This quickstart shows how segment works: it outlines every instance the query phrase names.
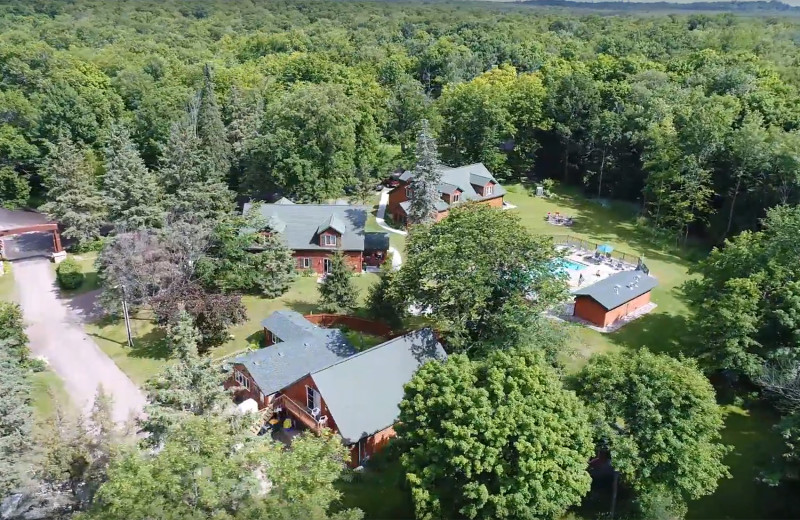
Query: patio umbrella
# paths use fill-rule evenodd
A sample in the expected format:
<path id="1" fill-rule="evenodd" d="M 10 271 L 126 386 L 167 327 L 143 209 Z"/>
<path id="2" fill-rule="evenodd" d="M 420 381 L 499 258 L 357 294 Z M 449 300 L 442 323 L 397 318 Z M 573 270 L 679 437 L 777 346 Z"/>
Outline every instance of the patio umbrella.
<path id="1" fill-rule="evenodd" d="M 611 245 L 607 244 L 603 244 L 599 246 L 598 245 L 597 251 L 601 252 L 602 253 L 609 253 L 613 251 L 613 247 Z"/>

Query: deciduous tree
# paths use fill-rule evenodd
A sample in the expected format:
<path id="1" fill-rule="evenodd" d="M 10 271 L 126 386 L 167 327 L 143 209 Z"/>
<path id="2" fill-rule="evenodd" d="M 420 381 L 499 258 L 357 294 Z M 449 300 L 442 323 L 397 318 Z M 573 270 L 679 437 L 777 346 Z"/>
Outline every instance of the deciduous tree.
<path id="1" fill-rule="evenodd" d="M 447 218 L 434 225 L 413 230 L 407 243 L 406 259 L 397 276 L 397 294 L 403 295 L 407 304 L 412 304 L 429 313 L 440 329 L 446 333 L 451 347 L 459 350 L 517 346 L 527 341 L 528 331 L 535 329 L 541 312 L 562 299 L 566 288 L 563 278 L 553 267 L 552 260 L 557 256 L 551 238 L 531 235 L 514 214 L 477 204 L 452 209 Z"/>
<path id="2" fill-rule="evenodd" d="M 722 410 L 717 404 L 713 388 L 694 362 L 640 351 L 599 355 L 592 358 L 576 379 L 578 395 L 592 408 L 595 416 L 595 438 L 599 447 L 610 451 L 613 467 L 622 477 L 622 482 L 642 494 L 654 493 L 665 494 L 673 502 L 680 504 L 712 493 L 717 487 L 719 480 L 730 476 L 722 460 L 729 449 L 720 442 L 723 419 Z"/>
<path id="3" fill-rule="evenodd" d="M 403 449 L 402 461 L 412 493 L 417 518 L 454 518 L 487 519 L 510 518 L 558 518 L 570 507 L 578 503 L 589 490 L 591 480 L 587 471 L 587 462 L 593 452 L 589 415 L 573 392 L 564 389 L 556 373 L 545 361 L 541 353 L 526 350 L 493 352 L 483 361 L 472 361 L 464 355 L 453 355 L 444 363 L 431 362 L 423 366 L 406 386 L 397 427 L 398 441 Z"/>

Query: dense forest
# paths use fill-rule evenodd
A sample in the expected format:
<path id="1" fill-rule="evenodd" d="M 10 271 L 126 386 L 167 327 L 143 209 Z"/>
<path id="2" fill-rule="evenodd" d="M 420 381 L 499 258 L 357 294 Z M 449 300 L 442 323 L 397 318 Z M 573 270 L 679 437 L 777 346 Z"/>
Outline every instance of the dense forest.
<path id="1" fill-rule="evenodd" d="M 406 386 L 394 445 L 417 518 L 515 518 L 606 517 L 611 495 L 620 518 L 682 518 L 691 503 L 714 492 L 729 474 L 719 387 L 778 412 L 783 445 L 769 453 L 771 473 L 757 477 L 791 495 L 797 480 L 800 409 L 800 245 L 800 22 L 787 18 L 700 14 L 647 16 L 570 13 L 521 5 L 310 1 L 17 1 L 0 3 L 0 202 L 7 208 L 35 208 L 58 221 L 73 253 L 95 251 L 102 309 L 113 316 L 146 308 L 167 353 L 144 386 L 148 402 L 139 446 L 112 420 L 108 397 L 100 391 L 90 415 L 71 422 L 55 414 L 35 455 L 29 439 L 31 398 L 26 375 L 45 366 L 29 356 L 21 311 L 14 305 L 0 308 L 0 366 L 10 403 L 0 413 L 0 495 L 29 484 L 66 513 L 84 511 L 82 518 L 362 518 L 362 510 L 341 502 L 341 461 L 348 455 L 336 438 L 306 436 L 289 451 L 254 438 L 227 410 L 231 396 L 220 388 L 225 376 L 208 354 L 235 340 L 230 329 L 251 319 L 247 302 L 274 300 L 288 293 L 298 273 L 292 253 L 264 221 L 232 211 L 235 203 L 288 197 L 297 202 L 375 199 L 375 186 L 398 167 L 415 169 L 409 218 L 415 225 L 403 240 L 403 267 L 386 266 L 365 299 L 358 294 L 343 258 L 337 255 L 325 281 L 309 283 L 323 312 L 364 313 L 402 329 L 411 307 L 426 309 L 425 319 L 442 335 L 451 358 L 426 365 Z M 544 313 L 568 299 L 567 284 L 552 262 L 559 253 L 550 237 L 532 233 L 519 214 L 466 203 L 436 224 L 440 161 L 451 166 L 482 162 L 505 185 L 517 190 L 560 183 L 570 197 L 636 208 L 624 226 L 633 227 L 681 268 L 662 276 L 663 321 L 639 321 L 677 346 L 670 353 L 639 348 L 586 356 L 580 370 L 568 374 L 561 357 L 574 337 Z M 612 453 L 621 491 L 596 494 L 586 465 Z M 84 275 L 74 256 L 57 267 L 57 281 L 64 290 L 80 288 Z M 792 496 L 775 506 L 777 517 L 797 508 Z M 199 481 L 209 486 L 187 498 L 184 483 Z M 692 240 L 702 247 L 672 247 Z"/>
<path id="2" fill-rule="evenodd" d="M 430 118 L 446 164 L 482 161 L 500 178 L 553 177 L 602 197 L 636 201 L 651 224 L 679 238 L 697 232 L 716 242 L 740 230 L 755 228 L 769 206 L 798 200 L 800 155 L 797 26 L 791 19 L 745 19 L 726 14 L 652 17 L 569 16 L 515 7 L 297 2 L 180 3 L 176 2 L 9 2 L 0 7 L 1 194 L 6 206 L 42 203 L 48 184 L 45 162 L 61 138 L 76 145 L 93 174 L 92 187 L 108 189 L 102 157 L 118 124 L 126 127 L 146 166 L 164 188 L 171 185 L 165 153 L 177 143 L 187 144 L 181 134 L 210 91 L 221 122 L 215 127 L 219 174 L 243 198 L 267 197 L 280 192 L 305 202 L 342 196 L 345 189 L 368 184 L 396 166 L 408 166 L 417 121 Z"/>

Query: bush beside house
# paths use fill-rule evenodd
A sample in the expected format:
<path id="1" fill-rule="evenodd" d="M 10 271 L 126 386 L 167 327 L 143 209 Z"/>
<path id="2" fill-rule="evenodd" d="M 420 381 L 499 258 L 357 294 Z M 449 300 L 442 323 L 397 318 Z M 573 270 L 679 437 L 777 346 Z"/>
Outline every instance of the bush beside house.
<path id="1" fill-rule="evenodd" d="M 73 258 L 69 257 L 59 264 L 56 270 L 57 280 L 61 288 L 67 290 L 74 290 L 80 288 L 84 280 L 84 275 L 78 262 Z"/>

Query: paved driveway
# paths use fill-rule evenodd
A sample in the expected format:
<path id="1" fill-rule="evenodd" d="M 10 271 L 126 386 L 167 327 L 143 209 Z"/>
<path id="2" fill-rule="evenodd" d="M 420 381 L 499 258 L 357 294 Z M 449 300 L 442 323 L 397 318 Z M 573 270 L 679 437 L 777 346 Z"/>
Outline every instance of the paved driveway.
<path id="1" fill-rule="evenodd" d="M 125 421 L 133 414 L 139 416 L 146 400 L 136 386 L 96 344 L 84 331 L 81 325 L 81 316 L 68 308 L 65 300 L 60 299 L 55 283 L 55 277 L 49 261 L 41 258 L 14 261 L 13 272 L 33 354 L 46 358 L 52 370 L 60 376 L 73 403 L 85 410 L 90 410 L 98 387 L 102 385 L 105 391 L 114 397 L 114 418 L 118 421 Z"/>

